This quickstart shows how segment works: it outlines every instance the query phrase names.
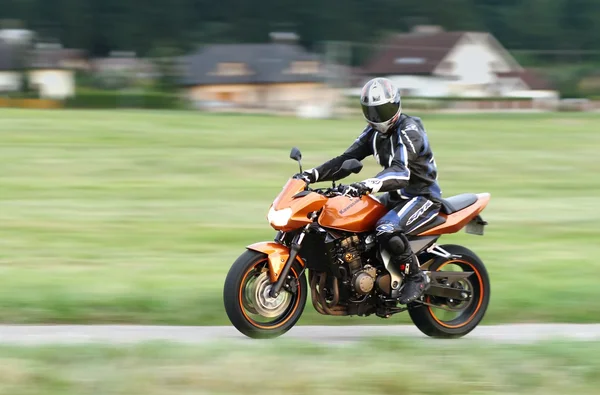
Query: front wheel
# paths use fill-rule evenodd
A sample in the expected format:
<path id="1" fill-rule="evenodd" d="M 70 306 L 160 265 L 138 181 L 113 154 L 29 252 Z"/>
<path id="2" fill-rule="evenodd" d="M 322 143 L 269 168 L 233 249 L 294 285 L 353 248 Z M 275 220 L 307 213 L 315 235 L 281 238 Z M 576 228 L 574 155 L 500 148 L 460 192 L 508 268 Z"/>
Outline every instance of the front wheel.
<path id="1" fill-rule="evenodd" d="M 487 271 L 482 261 L 470 250 L 464 247 L 456 245 L 446 245 L 441 247 L 451 254 L 458 257 L 448 259 L 439 257 L 429 267 L 430 271 L 454 271 L 474 272 L 469 277 L 446 285 L 466 290 L 471 293 L 471 298 L 467 301 L 458 301 L 446 298 L 426 295 L 423 299 L 424 303 L 415 303 L 409 306 L 409 315 L 416 326 L 425 334 L 432 337 L 445 338 L 455 338 L 464 336 L 473 330 L 484 317 L 490 298 L 490 283 Z"/>
<path id="2" fill-rule="evenodd" d="M 272 299 L 269 295 L 272 284 L 269 277 L 267 255 L 247 249 L 233 264 L 226 278 L 223 295 L 225 310 L 232 324 L 243 334 L 252 338 L 273 338 L 283 334 L 293 327 L 300 317 L 305 307 L 308 291 L 305 275 L 301 271 L 299 265 L 295 263 L 288 274 L 298 282 L 295 292 L 290 292 L 282 289 L 278 297 Z"/>

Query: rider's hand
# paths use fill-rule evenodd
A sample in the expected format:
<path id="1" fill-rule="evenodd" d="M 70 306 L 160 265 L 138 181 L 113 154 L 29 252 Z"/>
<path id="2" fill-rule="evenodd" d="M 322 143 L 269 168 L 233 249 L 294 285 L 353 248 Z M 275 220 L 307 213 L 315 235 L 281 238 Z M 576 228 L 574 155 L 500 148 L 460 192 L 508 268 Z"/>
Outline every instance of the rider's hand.
<path id="1" fill-rule="evenodd" d="M 308 171 L 305 171 L 301 173 L 298 173 L 293 176 L 294 179 L 299 179 L 303 180 L 308 184 L 310 184 L 316 182 L 316 176 L 313 169 Z"/>
<path id="2" fill-rule="evenodd" d="M 367 194 L 371 192 L 373 190 L 372 189 L 362 182 L 357 182 L 359 183 L 353 183 L 344 187 L 343 195 L 347 195 L 353 197 L 359 197 Z"/>

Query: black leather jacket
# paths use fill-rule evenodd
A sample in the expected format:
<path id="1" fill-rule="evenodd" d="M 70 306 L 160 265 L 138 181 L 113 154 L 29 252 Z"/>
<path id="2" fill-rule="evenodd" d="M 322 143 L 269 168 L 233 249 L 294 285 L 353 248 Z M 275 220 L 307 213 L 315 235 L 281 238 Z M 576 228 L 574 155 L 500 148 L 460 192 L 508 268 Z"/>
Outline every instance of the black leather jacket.
<path id="1" fill-rule="evenodd" d="M 378 192 L 389 192 L 393 196 L 400 197 L 399 194 L 406 197 L 423 196 L 433 200 L 441 199 L 441 191 L 437 181 L 437 169 L 433 154 L 423 125 L 420 118 L 401 114 L 396 125 L 385 135 L 368 126 L 344 153 L 313 169 L 314 174 L 317 181 L 324 181 L 331 180 L 333 175 L 341 166 L 344 161 L 353 158 L 361 160 L 372 154 L 375 159 L 384 169 L 370 181 L 379 184 Z"/>

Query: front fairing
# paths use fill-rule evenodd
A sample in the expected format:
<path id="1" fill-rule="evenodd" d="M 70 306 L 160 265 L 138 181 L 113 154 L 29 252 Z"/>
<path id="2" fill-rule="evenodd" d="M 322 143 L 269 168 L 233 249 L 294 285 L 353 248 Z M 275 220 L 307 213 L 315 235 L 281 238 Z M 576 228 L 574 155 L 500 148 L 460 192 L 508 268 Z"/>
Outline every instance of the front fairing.
<path id="1" fill-rule="evenodd" d="M 312 222 L 310 218 L 310 213 L 320 210 L 327 202 L 327 198 L 314 192 L 307 191 L 299 196 L 298 194 L 306 190 L 306 184 L 303 180 L 291 179 L 284 186 L 282 191 L 276 198 L 270 208 L 267 218 L 274 229 L 286 232 L 294 230 L 304 226 Z"/>
<path id="2" fill-rule="evenodd" d="M 290 178 L 287 182 L 280 193 L 275 199 L 273 203 L 273 207 L 278 210 L 290 207 L 294 195 L 305 190 L 306 188 L 306 182 L 302 180 L 298 179 Z"/>

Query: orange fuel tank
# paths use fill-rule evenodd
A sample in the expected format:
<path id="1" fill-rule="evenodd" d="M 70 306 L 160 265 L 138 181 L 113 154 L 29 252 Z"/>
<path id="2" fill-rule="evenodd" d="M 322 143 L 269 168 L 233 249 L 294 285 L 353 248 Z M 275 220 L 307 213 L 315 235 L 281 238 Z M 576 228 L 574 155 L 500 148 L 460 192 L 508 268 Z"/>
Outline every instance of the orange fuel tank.
<path id="1" fill-rule="evenodd" d="M 376 200 L 368 196 L 364 196 L 361 198 L 351 198 L 344 196 L 340 196 L 329 199 L 325 205 L 318 221 L 321 226 L 351 232 L 363 232 L 372 230 L 375 226 L 376 222 L 387 212 L 386 208 Z"/>

